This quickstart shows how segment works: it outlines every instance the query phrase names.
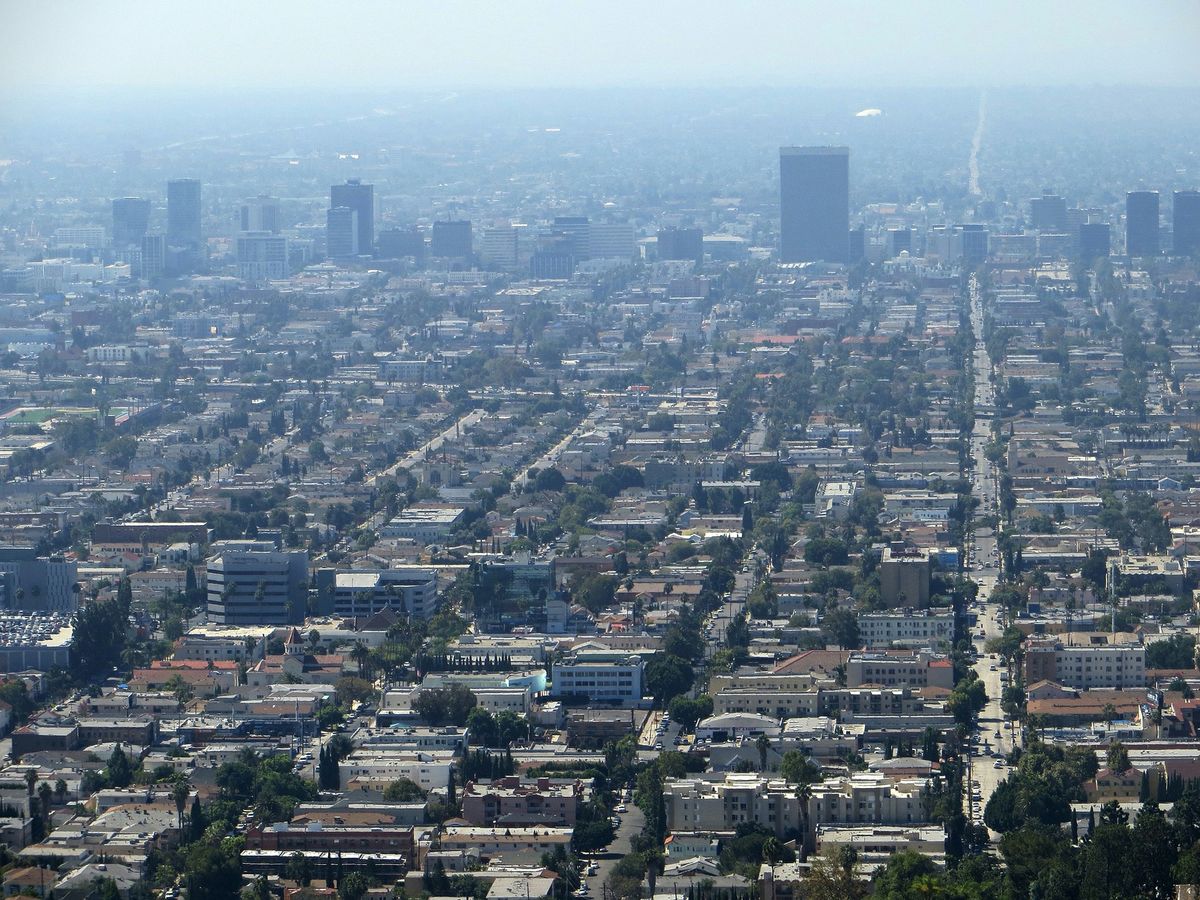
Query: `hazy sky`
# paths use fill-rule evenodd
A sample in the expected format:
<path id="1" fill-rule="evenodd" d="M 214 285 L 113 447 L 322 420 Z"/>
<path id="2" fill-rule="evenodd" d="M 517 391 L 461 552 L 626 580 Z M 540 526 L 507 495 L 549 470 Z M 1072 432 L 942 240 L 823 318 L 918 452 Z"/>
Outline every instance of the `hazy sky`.
<path id="1" fill-rule="evenodd" d="M 652 85 L 656 86 L 865 85 L 1138 84 L 1200 86 L 1200 4 L 1194 0 L 905 0 L 797 2 L 718 0 L 491 0 L 391 0 L 0 0 L 0 93 L 24 86 L 225 86 L 361 88 Z"/>

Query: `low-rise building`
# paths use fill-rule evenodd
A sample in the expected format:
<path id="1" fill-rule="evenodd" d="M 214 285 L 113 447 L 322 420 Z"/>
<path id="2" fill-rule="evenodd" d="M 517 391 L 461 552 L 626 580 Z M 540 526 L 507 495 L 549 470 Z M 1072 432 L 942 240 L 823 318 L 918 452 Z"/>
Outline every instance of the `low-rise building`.
<path id="1" fill-rule="evenodd" d="M 471 825 L 550 825 L 571 826 L 575 824 L 580 806 L 586 801 L 590 789 L 577 779 L 554 779 L 543 777 L 528 779 L 517 776 L 510 776 L 490 781 L 479 780 L 468 783 L 462 792 L 462 815 Z"/>
<path id="2" fill-rule="evenodd" d="M 584 699 L 590 702 L 604 702 L 629 706 L 639 705 L 643 698 L 643 660 L 637 656 L 632 656 L 621 662 L 583 662 L 570 660 L 553 666 L 550 693 L 552 697 L 559 699 L 573 698 Z"/>
<path id="3" fill-rule="evenodd" d="M 917 648 L 934 647 L 951 642 L 954 634 L 954 612 L 952 608 L 940 609 L 923 609 L 905 608 L 881 612 L 861 614 L 858 619 L 860 638 L 864 647 L 873 648 L 900 646 Z"/>

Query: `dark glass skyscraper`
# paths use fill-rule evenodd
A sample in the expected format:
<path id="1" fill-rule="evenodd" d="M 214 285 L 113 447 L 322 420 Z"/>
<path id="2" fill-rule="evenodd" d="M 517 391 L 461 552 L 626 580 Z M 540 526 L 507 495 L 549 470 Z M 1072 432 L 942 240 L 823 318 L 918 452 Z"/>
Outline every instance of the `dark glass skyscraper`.
<path id="1" fill-rule="evenodd" d="M 1174 191 L 1173 202 L 1173 253 L 1177 256 L 1188 256 L 1200 253 L 1200 191 L 1194 190 Z"/>
<path id="2" fill-rule="evenodd" d="M 1033 198 L 1030 202 L 1032 227 L 1038 231 L 1064 232 L 1068 227 L 1066 199 L 1045 190 L 1040 198 Z"/>
<path id="3" fill-rule="evenodd" d="M 362 184 L 359 179 L 350 179 L 344 184 L 330 186 L 330 209 L 342 207 L 354 210 L 357 214 L 357 253 L 373 254 L 375 245 L 373 184 Z"/>
<path id="4" fill-rule="evenodd" d="M 699 228 L 680 228 L 668 226 L 660 229 L 657 234 L 656 246 L 658 260 L 695 260 L 698 265 L 703 262 L 704 249 L 703 242 L 703 231 Z"/>
<path id="5" fill-rule="evenodd" d="M 1111 231 L 1109 223 L 1101 222 L 1084 223 L 1079 226 L 1078 246 L 1080 260 L 1085 263 L 1091 263 L 1098 258 L 1107 258 L 1111 251 Z"/>
<path id="6" fill-rule="evenodd" d="M 781 209 L 780 259 L 784 262 L 822 261 L 845 263 L 849 254 L 849 147 L 785 147 L 780 150 Z"/>
<path id="7" fill-rule="evenodd" d="M 201 182 L 196 179 L 178 179 L 167 182 L 167 242 L 169 246 L 192 249 L 198 249 L 202 243 L 201 220 Z"/>
<path id="8" fill-rule="evenodd" d="M 150 213 L 150 203 L 147 199 L 130 197 L 114 199 L 112 203 L 112 242 L 115 249 L 122 249 L 130 247 L 140 247 L 142 239 L 147 233 Z"/>
<path id="9" fill-rule="evenodd" d="M 1160 251 L 1159 226 L 1159 195 L 1157 191 L 1135 191 L 1127 193 L 1126 208 L 1126 254 L 1131 257 L 1157 256 Z"/>
<path id="10" fill-rule="evenodd" d="M 471 222 L 467 220 L 455 220 L 453 221 L 435 221 L 432 227 L 430 247 L 430 256 L 437 258 L 453 258 L 466 259 L 471 257 L 473 251 L 472 228 Z"/>

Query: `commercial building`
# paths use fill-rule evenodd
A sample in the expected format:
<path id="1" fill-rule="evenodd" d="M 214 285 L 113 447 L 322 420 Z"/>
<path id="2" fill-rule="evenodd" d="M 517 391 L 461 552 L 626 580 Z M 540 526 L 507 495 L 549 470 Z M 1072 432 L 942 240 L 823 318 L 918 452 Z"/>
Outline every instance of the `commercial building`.
<path id="1" fill-rule="evenodd" d="M 356 246 L 352 253 L 360 253 L 369 254 L 373 252 L 375 240 L 374 225 L 375 216 L 374 205 L 374 189 L 372 184 L 364 184 L 358 179 L 350 179 L 344 184 L 330 186 L 330 209 L 347 208 L 353 210 L 356 214 L 357 241 Z"/>
<path id="2" fill-rule="evenodd" d="M 634 230 L 632 224 L 627 222 L 608 222 L 604 223 L 594 222 L 589 225 L 589 258 L 599 260 L 620 260 L 626 262 L 631 260 L 635 252 Z"/>
<path id="3" fill-rule="evenodd" d="M 1158 256 L 1160 248 L 1159 192 L 1155 191 L 1134 191 L 1127 193 L 1126 204 L 1126 254 L 1131 257 L 1143 257 Z"/>
<path id="4" fill-rule="evenodd" d="M 359 255 L 361 245 L 358 211 L 344 205 L 327 209 L 326 220 L 326 252 L 328 257 L 336 259 Z"/>
<path id="5" fill-rule="evenodd" d="M 418 265 L 423 265 L 426 254 L 426 243 L 424 235 L 415 228 L 404 229 L 393 228 L 381 231 L 378 236 L 377 243 L 377 250 L 380 257 L 388 259 L 397 259 L 407 257 L 411 257 L 415 259 Z"/>
<path id="6" fill-rule="evenodd" d="M 144 198 L 128 197 L 112 200 L 112 241 L 114 248 L 119 249 L 131 247 L 140 247 L 148 229 L 150 213 L 150 201 Z"/>
<path id="7" fill-rule="evenodd" d="M 43 616 L 24 612 L 16 615 L 10 613 L 0 614 L 0 672 L 7 673 L 29 671 L 39 671 L 46 672 L 57 666 L 69 671 L 71 664 L 71 649 L 73 642 L 73 627 L 69 617 L 60 613 Z"/>
<path id="8" fill-rule="evenodd" d="M 471 222 L 466 220 L 438 221 L 433 222 L 430 246 L 430 255 L 436 258 L 469 259 L 473 256 L 472 227 Z"/>
<path id="9" fill-rule="evenodd" d="M 1067 227 L 1067 206 L 1065 198 L 1047 191 L 1039 198 L 1035 198 L 1030 201 L 1031 211 L 1031 223 L 1034 230 L 1056 233 L 1064 232 Z"/>
<path id="10" fill-rule="evenodd" d="M 1091 263 L 1100 258 L 1107 258 L 1111 251 L 1111 231 L 1109 223 L 1101 222 L 1089 222 L 1080 225 L 1078 241 L 1079 249 L 1079 259 L 1086 263 Z"/>
<path id="11" fill-rule="evenodd" d="M 784 263 L 815 261 L 841 263 L 847 261 L 849 248 L 849 147 L 785 147 L 780 150 L 781 207 L 781 229 L 780 258 Z"/>
<path id="12" fill-rule="evenodd" d="M 423 543 L 428 543 L 444 539 L 453 532 L 465 513 L 465 508 L 458 506 L 434 505 L 415 505 L 402 511 L 379 530 L 380 537 L 411 539 Z"/>
<path id="13" fill-rule="evenodd" d="M 519 263 L 519 233 L 517 227 L 511 224 L 506 224 L 483 230 L 480 257 L 483 264 L 488 267 L 505 271 L 515 270 Z"/>
<path id="14" fill-rule="evenodd" d="M 316 585 L 319 611 L 346 617 L 369 617 L 385 609 L 391 609 L 426 620 L 435 613 L 438 607 L 437 576 L 435 570 L 412 567 L 395 569 L 340 571 L 321 569 L 316 572 Z"/>
<path id="15" fill-rule="evenodd" d="M 286 278 L 289 273 L 288 238 L 266 231 L 253 231 L 239 234 L 237 241 L 237 258 L 239 277 L 245 281 L 256 282 Z"/>
<path id="16" fill-rule="evenodd" d="M 657 258 L 661 260 L 694 260 L 698 266 L 703 262 L 704 250 L 704 239 L 703 230 L 698 228 L 664 227 L 657 232 Z"/>
<path id="17" fill-rule="evenodd" d="M 553 666 L 550 694 L 554 699 L 573 698 L 585 698 L 590 702 L 603 702 L 624 705 L 639 705 L 643 697 L 643 660 L 633 655 L 623 662 L 578 662 L 569 660 Z"/>
<path id="18" fill-rule="evenodd" d="M 199 248 L 202 242 L 201 213 L 201 182 L 197 179 L 186 178 L 167 181 L 167 231 L 166 238 L 168 246 L 195 250 Z"/>
<path id="19" fill-rule="evenodd" d="M 1173 225 L 1173 254 L 1177 256 L 1187 256 L 1200 253 L 1200 190 L 1182 190 L 1174 192 L 1172 217 Z"/>
<path id="20" fill-rule="evenodd" d="M 280 202 L 278 198 L 261 195 L 242 202 L 240 209 L 240 231 L 245 232 L 267 232 L 273 234 L 278 234 L 281 227 Z"/>
<path id="21" fill-rule="evenodd" d="M 978 265 L 987 260 L 989 253 L 989 230 L 986 225 L 974 223 L 960 225 L 962 247 L 961 256 L 964 264 L 970 266 Z"/>
<path id="22" fill-rule="evenodd" d="M 923 606 L 928 604 L 930 596 L 931 566 L 929 554 L 921 549 L 898 546 L 890 546 L 884 549 L 879 567 L 881 599 L 890 606 Z"/>
<path id="23" fill-rule="evenodd" d="M 219 541 L 212 545 L 213 555 L 207 563 L 207 610 L 211 622 L 228 625 L 281 625 L 302 622 L 307 608 L 308 578 L 307 554 L 302 551 L 278 551 L 273 543 L 262 541 Z"/>
<path id="24" fill-rule="evenodd" d="M 52 613 L 72 613 L 79 606 L 79 589 L 76 561 L 57 556 L 53 557 L 38 556 L 36 547 L 0 547 L 0 600 L 5 608 Z"/>

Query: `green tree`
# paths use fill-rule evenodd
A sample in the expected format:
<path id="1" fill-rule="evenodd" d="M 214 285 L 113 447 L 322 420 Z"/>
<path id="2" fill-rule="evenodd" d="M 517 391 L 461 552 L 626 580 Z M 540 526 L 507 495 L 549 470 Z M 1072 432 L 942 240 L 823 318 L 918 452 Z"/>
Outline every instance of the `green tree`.
<path id="1" fill-rule="evenodd" d="M 105 767 L 105 775 L 109 784 L 117 788 L 129 787 L 133 778 L 133 769 L 129 759 L 119 743 L 113 750 Z"/>
<path id="2" fill-rule="evenodd" d="M 841 649 L 857 649 L 862 645 L 857 616 L 852 610 L 839 607 L 827 611 L 820 621 L 821 631 L 831 643 L 836 643 Z"/>
<path id="3" fill-rule="evenodd" d="M 646 689 L 654 699 L 657 705 L 665 707 L 673 698 L 685 692 L 691 687 L 694 677 L 693 669 L 685 659 L 665 653 L 660 652 L 653 655 L 645 667 L 644 679 Z"/>
<path id="4" fill-rule="evenodd" d="M 384 799 L 393 802 L 412 802 L 425 799 L 427 794 L 422 788 L 410 779 L 406 778 L 401 778 L 388 785 L 384 792 Z"/>

